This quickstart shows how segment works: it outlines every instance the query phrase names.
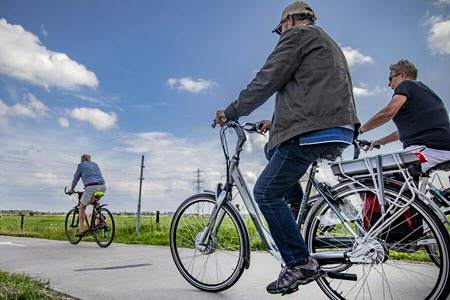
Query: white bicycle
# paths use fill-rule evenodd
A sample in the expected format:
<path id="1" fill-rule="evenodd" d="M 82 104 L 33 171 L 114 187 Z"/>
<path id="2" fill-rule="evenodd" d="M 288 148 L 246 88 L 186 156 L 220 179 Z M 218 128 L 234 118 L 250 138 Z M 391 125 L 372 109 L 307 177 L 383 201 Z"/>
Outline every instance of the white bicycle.
<path id="1" fill-rule="evenodd" d="M 311 255 L 318 260 L 325 275 L 316 281 L 325 294 L 331 299 L 446 299 L 450 292 L 450 236 L 434 210 L 427 205 L 427 197 L 417 189 L 406 168 L 420 160 L 420 156 L 410 152 L 400 152 L 386 155 L 332 163 L 332 169 L 340 183 L 333 187 L 328 184 L 319 182 L 315 177 L 318 161 L 312 163 L 299 215 L 297 221 Z M 259 210 L 250 192 L 239 168 L 240 154 L 246 141 L 246 133 L 258 132 L 259 123 L 240 123 L 232 121 L 221 128 L 220 134 L 227 166 L 226 182 L 218 184 L 215 192 L 206 191 L 188 198 L 178 208 L 173 218 L 170 231 L 170 248 L 176 266 L 184 278 L 195 287 L 204 291 L 215 292 L 226 290 L 235 284 L 245 269 L 250 267 L 250 239 L 244 218 L 251 219 L 268 251 L 283 264 L 284 263 Z M 238 190 L 249 215 L 242 217 L 231 202 L 233 190 Z M 226 140 L 226 131 L 231 129 L 237 134 L 237 140 L 234 154 L 230 157 Z M 403 175 L 403 181 L 387 180 L 392 173 Z M 342 148 L 335 152 L 324 155 L 320 160 L 341 155 Z M 319 196 L 309 197 L 313 186 L 317 191 Z M 400 228 L 409 229 L 401 236 L 397 235 Z M 427 251 L 431 246 L 434 251 Z"/>

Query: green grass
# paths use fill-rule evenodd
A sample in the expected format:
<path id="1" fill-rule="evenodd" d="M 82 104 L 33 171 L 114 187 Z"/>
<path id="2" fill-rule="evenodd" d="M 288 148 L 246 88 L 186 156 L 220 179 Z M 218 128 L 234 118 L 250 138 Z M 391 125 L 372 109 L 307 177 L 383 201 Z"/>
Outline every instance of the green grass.
<path id="1" fill-rule="evenodd" d="M 156 223 L 156 216 L 141 216 L 139 233 L 136 233 L 136 216 L 121 216 L 115 215 L 114 218 L 116 231 L 114 239 L 114 243 L 142 244 L 164 246 L 169 246 L 169 233 L 172 217 L 164 215 L 159 217 L 159 223 Z M 20 229 L 21 215 L 9 215 L 3 214 L 0 220 L 0 235 L 41 238 L 56 240 L 67 240 L 64 231 L 65 215 L 41 215 L 25 216 L 23 230 Z M 254 226 L 250 218 L 245 218 L 249 231 L 251 239 L 251 250 L 265 250 L 266 248 L 261 239 L 257 234 Z M 83 238 L 83 241 L 93 241 L 93 237 L 89 235 Z"/>
<path id="2" fill-rule="evenodd" d="M 54 291 L 49 288 L 49 283 L 47 283 L 33 279 L 25 275 L 13 274 L 8 274 L 0 271 L 0 299 L 5 300 L 19 300 L 50 299 L 55 299 L 60 300 L 73 299 L 73 298 L 64 294 Z"/>
<path id="3" fill-rule="evenodd" d="M 114 216 L 116 232 L 114 242 L 120 243 L 139 244 L 145 244 L 169 246 L 169 233 L 170 223 L 172 218 L 169 216 L 160 216 L 160 222 L 156 223 L 156 216 L 141 216 L 140 223 L 141 224 L 139 233 L 136 235 L 136 217 L 128 216 Z M 0 219 L 0 235 L 40 238 L 58 240 L 67 240 L 64 231 L 65 215 L 43 215 L 25 216 L 23 229 L 21 229 L 21 215 L 3 215 Z M 82 241 L 93 241 L 92 236 L 86 236 Z"/>

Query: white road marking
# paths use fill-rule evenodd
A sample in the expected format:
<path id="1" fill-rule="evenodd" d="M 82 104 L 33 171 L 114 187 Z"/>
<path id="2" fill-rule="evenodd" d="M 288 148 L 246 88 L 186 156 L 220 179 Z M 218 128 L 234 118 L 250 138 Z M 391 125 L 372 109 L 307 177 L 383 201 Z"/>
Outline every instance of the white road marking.
<path id="1" fill-rule="evenodd" d="M 9 242 L 0 242 L 0 245 L 17 246 L 20 247 L 24 247 L 27 245 L 16 244 L 12 244 L 14 243 L 7 241 Z"/>

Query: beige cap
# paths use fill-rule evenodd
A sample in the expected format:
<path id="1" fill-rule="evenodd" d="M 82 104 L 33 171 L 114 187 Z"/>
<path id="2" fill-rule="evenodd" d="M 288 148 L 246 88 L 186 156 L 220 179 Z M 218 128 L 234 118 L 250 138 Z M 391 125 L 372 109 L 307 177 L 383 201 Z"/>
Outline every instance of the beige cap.
<path id="1" fill-rule="evenodd" d="M 277 29 L 282 23 L 286 18 L 288 15 L 301 14 L 311 15 L 315 21 L 316 17 L 315 14 L 312 8 L 306 3 L 302 1 L 296 1 L 285 8 L 281 16 L 281 18 L 280 22 L 275 28 L 273 31 L 274 33 Z"/>

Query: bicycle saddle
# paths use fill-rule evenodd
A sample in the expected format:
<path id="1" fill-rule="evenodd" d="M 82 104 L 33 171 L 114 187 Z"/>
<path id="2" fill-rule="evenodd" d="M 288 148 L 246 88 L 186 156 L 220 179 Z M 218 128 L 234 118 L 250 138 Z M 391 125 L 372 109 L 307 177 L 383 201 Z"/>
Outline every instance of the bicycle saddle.
<path id="1" fill-rule="evenodd" d="M 99 192 L 95 192 L 94 195 L 94 200 L 97 201 L 102 197 L 104 196 L 104 192 L 98 191 Z"/>
<path id="2" fill-rule="evenodd" d="M 335 147 L 329 148 L 327 151 L 323 152 L 320 156 L 321 159 L 324 159 L 333 162 L 339 157 L 341 156 L 345 148 L 337 146 Z"/>

